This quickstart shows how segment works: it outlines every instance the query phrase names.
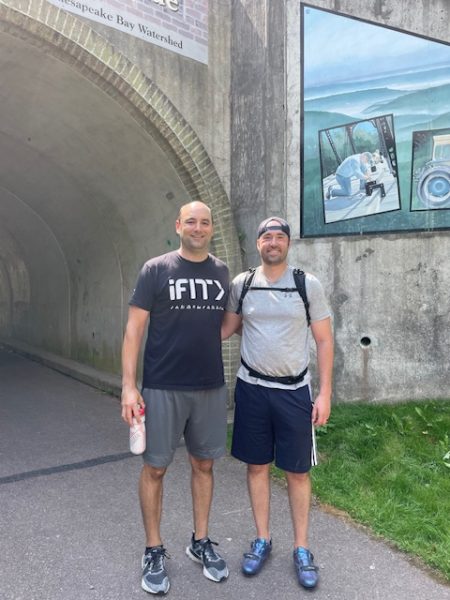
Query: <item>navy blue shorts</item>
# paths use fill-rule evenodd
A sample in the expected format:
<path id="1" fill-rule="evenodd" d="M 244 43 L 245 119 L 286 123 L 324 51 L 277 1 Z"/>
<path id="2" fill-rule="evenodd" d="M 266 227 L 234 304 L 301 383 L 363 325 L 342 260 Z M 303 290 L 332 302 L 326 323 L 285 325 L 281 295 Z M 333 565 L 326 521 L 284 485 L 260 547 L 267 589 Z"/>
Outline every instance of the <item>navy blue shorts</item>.
<path id="1" fill-rule="evenodd" d="M 235 414 L 231 454 L 236 458 L 248 464 L 262 465 L 270 463 L 274 460 L 277 467 L 288 472 L 301 473 L 308 472 L 313 465 L 317 464 L 314 431 L 312 423 L 312 404 L 309 386 L 305 385 L 295 390 L 272 388 L 246 383 L 238 377 L 235 392 Z"/>

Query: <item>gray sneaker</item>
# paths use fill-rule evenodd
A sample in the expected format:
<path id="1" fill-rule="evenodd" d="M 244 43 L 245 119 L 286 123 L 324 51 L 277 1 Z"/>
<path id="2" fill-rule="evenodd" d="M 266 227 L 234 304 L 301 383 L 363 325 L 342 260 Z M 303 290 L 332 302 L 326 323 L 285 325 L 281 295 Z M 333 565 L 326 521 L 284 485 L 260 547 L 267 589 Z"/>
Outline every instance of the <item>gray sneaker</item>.
<path id="1" fill-rule="evenodd" d="M 212 581 L 219 582 L 227 578 L 229 573 L 225 560 L 213 549 L 212 545 L 218 545 L 217 543 L 212 541 L 207 537 L 195 541 L 193 533 L 191 543 L 186 549 L 186 554 L 194 561 L 203 565 L 203 575 Z"/>
<path id="2" fill-rule="evenodd" d="M 170 587 L 170 583 L 167 572 L 165 568 L 165 558 L 169 558 L 164 547 L 162 546 L 157 546 L 151 547 L 149 551 L 142 556 L 142 574 L 141 587 L 147 592 L 154 594 L 163 595 L 167 593 Z"/>

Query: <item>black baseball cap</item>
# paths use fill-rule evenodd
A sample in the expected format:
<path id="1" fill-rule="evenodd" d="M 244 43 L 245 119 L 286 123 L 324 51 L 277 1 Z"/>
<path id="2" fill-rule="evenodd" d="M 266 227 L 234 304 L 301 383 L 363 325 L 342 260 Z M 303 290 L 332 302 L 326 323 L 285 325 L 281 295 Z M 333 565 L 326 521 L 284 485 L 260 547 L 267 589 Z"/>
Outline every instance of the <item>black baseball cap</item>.
<path id="1" fill-rule="evenodd" d="M 268 218 L 261 222 L 258 228 L 257 233 L 257 239 L 266 232 L 274 230 L 279 230 L 283 232 L 290 238 L 290 227 L 288 223 L 283 218 L 273 216 Z M 274 221 L 278 223 L 278 225 L 273 224 L 273 225 L 268 226 L 269 222 L 270 223 Z"/>

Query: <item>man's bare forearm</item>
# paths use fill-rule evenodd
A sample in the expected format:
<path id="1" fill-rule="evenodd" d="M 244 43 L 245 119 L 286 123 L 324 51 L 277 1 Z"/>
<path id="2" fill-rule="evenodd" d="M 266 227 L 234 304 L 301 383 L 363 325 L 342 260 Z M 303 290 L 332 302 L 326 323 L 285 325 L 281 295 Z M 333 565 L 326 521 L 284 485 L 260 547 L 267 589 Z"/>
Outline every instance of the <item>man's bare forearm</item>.
<path id="1" fill-rule="evenodd" d="M 144 406 L 144 401 L 137 387 L 136 377 L 137 373 L 137 363 L 144 332 L 149 313 L 136 307 L 130 307 L 128 320 L 122 348 L 122 419 L 131 426 L 133 417 L 135 417 L 140 420 L 138 413 L 140 406 Z"/>
<path id="2" fill-rule="evenodd" d="M 131 387 L 136 387 L 136 382 L 137 364 L 141 342 L 141 337 L 135 332 L 131 332 L 127 330 L 125 334 L 122 350 L 122 388 Z"/>
<path id="3" fill-rule="evenodd" d="M 319 385 L 320 393 L 331 397 L 332 389 L 332 382 L 333 360 L 334 356 L 333 343 L 332 339 L 331 339 L 318 342 L 317 347 L 317 357 L 319 380 Z"/>

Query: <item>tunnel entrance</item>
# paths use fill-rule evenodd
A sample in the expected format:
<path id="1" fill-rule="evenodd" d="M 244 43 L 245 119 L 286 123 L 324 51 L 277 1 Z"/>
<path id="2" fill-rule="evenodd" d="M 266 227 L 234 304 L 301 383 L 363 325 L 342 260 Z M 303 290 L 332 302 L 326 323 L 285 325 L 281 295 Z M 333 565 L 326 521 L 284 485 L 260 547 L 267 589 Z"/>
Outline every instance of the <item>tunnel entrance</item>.
<path id="1" fill-rule="evenodd" d="M 120 370 L 120 349 L 128 299 L 140 265 L 150 257 L 179 247 L 173 224 L 180 204 L 199 198 L 210 205 L 215 215 L 214 253 L 228 264 L 233 274 L 240 270 L 240 252 L 229 201 L 209 156 L 189 124 L 157 86 L 87 24 L 47 3 L 27 3 L 27 12 L 18 12 L 6 1 L 0 0 L 0 71 L 2 75 L 0 137 L 0 237 L 0 304 L 9 317 L 0 321 L 0 335 L 114 373 Z"/>

